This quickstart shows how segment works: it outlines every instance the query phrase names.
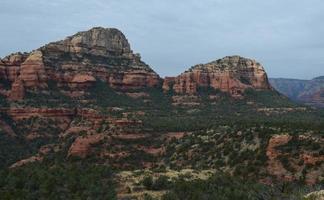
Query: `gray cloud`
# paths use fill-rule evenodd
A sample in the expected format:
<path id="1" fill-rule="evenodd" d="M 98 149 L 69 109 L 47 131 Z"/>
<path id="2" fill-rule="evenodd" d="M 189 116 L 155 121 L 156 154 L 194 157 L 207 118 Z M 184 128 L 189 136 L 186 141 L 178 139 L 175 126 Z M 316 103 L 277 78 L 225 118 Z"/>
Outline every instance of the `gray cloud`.
<path id="1" fill-rule="evenodd" d="M 2 0 L 0 8 L 0 56 L 2 57 L 12 52 L 21 51 L 29 51 L 52 41 L 61 39 L 78 31 L 89 29 L 94 26 L 115 27 L 123 31 L 128 38 L 135 52 L 141 52 L 143 60 L 150 64 L 160 75 L 176 75 L 194 64 L 207 62 L 228 55 L 240 55 L 256 59 L 264 65 L 270 76 L 275 77 L 308 78 L 324 74 L 323 66 L 324 60 L 324 28 L 323 24 L 324 16 L 324 2 L 320 0 L 271 0 L 267 1 L 253 0 L 242 1 L 238 0 L 143 0 L 138 1 L 130 0 L 94 0 L 90 1 L 74 0 L 55 0 L 51 1 L 33 0 Z"/>

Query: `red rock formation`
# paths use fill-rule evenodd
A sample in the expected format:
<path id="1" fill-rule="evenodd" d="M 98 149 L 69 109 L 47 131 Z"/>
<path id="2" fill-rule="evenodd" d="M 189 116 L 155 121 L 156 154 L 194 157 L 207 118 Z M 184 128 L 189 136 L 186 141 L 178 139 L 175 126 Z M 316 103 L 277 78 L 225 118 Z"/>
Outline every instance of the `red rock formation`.
<path id="1" fill-rule="evenodd" d="M 46 78 L 45 74 L 44 65 L 42 61 L 42 55 L 40 51 L 36 51 L 30 54 L 24 54 L 18 53 L 10 55 L 3 59 L 0 63 L 0 81 L 1 79 L 12 85 L 11 86 L 11 90 L 8 95 L 10 100 L 23 100 L 25 93 L 25 87 L 46 87 Z"/>
<path id="2" fill-rule="evenodd" d="M 292 181 L 294 178 L 291 173 L 286 170 L 278 158 L 281 153 L 276 148 L 276 147 L 284 145 L 288 143 L 292 138 L 292 136 L 288 135 L 273 135 L 269 141 L 267 149 L 266 154 L 268 157 L 268 162 L 267 169 L 269 174 L 273 175 L 278 178 L 283 180 Z"/>
<path id="3" fill-rule="evenodd" d="M 0 80 L 5 80 L 12 83 L 13 82 L 15 81 L 19 74 L 20 67 L 23 62 L 25 61 L 29 54 L 23 53 L 25 54 L 20 53 L 16 53 L 8 56 L 1 60 L 0 61 Z"/>
<path id="4" fill-rule="evenodd" d="M 18 100 L 22 100 L 24 98 L 25 94 L 25 90 L 23 82 L 19 79 L 17 79 L 12 85 L 9 97 L 9 99 L 17 101 Z"/>
<path id="5" fill-rule="evenodd" d="M 48 44 L 46 48 L 50 51 L 55 52 L 68 52 L 80 54 L 90 54 L 98 56 L 116 55 L 127 54 L 131 54 L 128 56 L 132 56 L 132 52 L 129 44 L 126 38 L 119 30 L 112 28 L 107 29 L 99 27 L 95 27 L 88 31 L 80 32 L 72 36 L 67 37 L 65 40 Z"/>
<path id="6" fill-rule="evenodd" d="M 9 81 L 10 82 L 14 82 L 16 78 L 19 74 L 20 66 L 11 66 L 1 65 L 1 62 L 0 65 L 0 77 L 1 77 L 5 80 Z"/>
<path id="7" fill-rule="evenodd" d="M 72 88 L 84 89 L 89 87 L 93 85 L 96 81 L 96 80 L 93 76 L 85 74 L 78 74 L 74 76 L 69 85 Z"/>
<path id="8" fill-rule="evenodd" d="M 15 121 L 17 121 L 32 118 L 32 117 L 49 118 L 54 119 L 59 121 L 59 127 L 63 130 L 67 129 L 71 121 L 75 117 L 80 117 L 81 119 L 85 119 L 93 124 L 87 127 L 88 129 L 95 130 L 100 127 L 100 123 L 104 120 L 106 120 L 117 125 L 142 123 L 140 121 L 120 119 L 120 121 L 111 119 L 110 117 L 99 113 L 98 111 L 91 109 L 76 109 L 70 108 L 72 109 L 64 108 L 35 108 L 28 107 L 24 108 L 0 108 L 0 113 L 5 113 L 9 116 Z M 30 133 L 30 137 L 34 137 L 34 133 Z M 62 133 L 63 135 L 66 133 Z"/>
<path id="9" fill-rule="evenodd" d="M 11 169 L 23 166 L 31 163 L 38 162 L 42 161 L 43 159 L 44 158 L 38 155 L 37 156 L 33 156 L 19 161 L 10 166 Z"/>
<path id="10" fill-rule="evenodd" d="M 168 91 L 172 88 L 176 93 L 185 94 L 193 94 L 197 93 L 198 89 L 202 87 L 217 89 L 230 94 L 233 96 L 239 96 L 243 93 L 245 89 L 250 88 L 261 90 L 267 90 L 272 89 L 268 82 L 267 76 L 263 68 L 259 63 L 254 60 L 244 58 L 237 56 L 231 56 L 203 65 L 197 65 L 193 67 L 187 71 L 178 76 L 174 78 L 166 78 L 162 88 L 166 91 Z"/>
<path id="11" fill-rule="evenodd" d="M 155 87 L 160 83 L 161 79 L 151 68 L 141 61 L 139 56 L 137 54 L 133 54 L 129 44 L 125 36 L 118 29 L 106 29 L 98 27 L 84 32 L 80 32 L 61 41 L 48 44 L 41 48 L 44 55 L 45 64 L 50 78 L 61 84 L 68 83 L 73 84 L 74 77 L 80 75 L 80 73 L 87 74 L 104 81 L 113 88 L 121 90 L 137 89 L 141 89 L 144 87 Z"/>
<path id="12" fill-rule="evenodd" d="M 8 56 L 0 60 L 0 94 L 11 98 L 9 99 L 15 100 L 19 100 L 23 98 L 24 96 L 24 90 L 23 86 L 21 82 L 17 81 L 17 77 L 19 76 L 21 64 L 25 61 L 28 55 L 28 54 L 24 53 L 24 54 L 20 53 L 16 53 Z M 12 87 L 14 91 L 10 92 L 8 88 Z"/>
<path id="13" fill-rule="evenodd" d="M 95 135 L 88 135 L 83 137 L 83 136 L 78 137 L 73 143 L 70 148 L 68 154 L 68 156 L 76 156 L 82 158 L 84 158 L 91 153 L 91 145 L 97 144 L 98 143 L 105 138 L 104 137 L 102 134 L 97 134 Z"/>
<path id="14" fill-rule="evenodd" d="M 153 72 L 147 72 L 146 70 L 140 69 L 132 69 L 125 72 L 121 72 L 110 74 L 108 79 L 107 81 L 112 88 L 123 90 L 134 89 L 139 89 L 147 87 L 156 87 L 160 83 L 160 79 L 158 75 Z"/>
<path id="15" fill-rule="evenodd" d="M 282 180 L 291 181 L 300 179 L 300 175 L 304 173 L 305 166 L 314 166 L 319 165 L 316 167 L 305 171 L 305 182 L 310 185 L 316 184 L 318 181 L 318 177 L 321 176 L 324 163 L 323 164 L 324 159 L 324 155 L 315 154 L 305 149 L 300 149 L 299 152 L 300 157 L 296 160 L 292 154 L 288 151 L 282 151 L 278 149 L 278 147 L 286 145 L 289 141 L 293 139 L 293 137 L 289 135 L 275 135 L 270 138 L 267 149 L 266 154 L 268 157 L 267 169 L 268 173 L 276 177 L 277 179 Z M 297 140 L 301 141 L 305 140 L 310 142 L 311 141 L 316 141 L 323 144 L 323 139 L 313 138 L 310 136 L 300 135 Z M 280 159 L 281 155 L 287 157 L 290 167 L 294 169 L 293 173 L 287 170 Z M 296 164 L 301 162 L 302 160 L 303 165 Z"/>
<path id="16" fill-rule="evenodd" d="M 170 91 L 173 87 L 174 82 L 175 84 L 175 77 L 165 77 L 163 83 L 162 89 L 165 91 Z"/>
<path id="17" fill-rule="evenodd" d="M 161 79 L 151 68 L 141 61 L 140 56 L 133 53 L 127 40 L 121 32 L 115 29 L 94 28 L 88 31 L 80 32 L 61 41 L 51 43 L 42 47 L 28 55 L 15 55 L 1 61 L 0 66 L 0 77 L 12 82 L 17 79 L 23 81 L 16 83 L 11 96 L 13 100 L 23 98 L 22 91 L 23 86 L 26 90 L 33 88 L 46 89 L 49 81 L 55 82 L 59 87 L 64 88 L 68 87 L 72 90 L 76 89 L 83 90 L 91 85 L 97 79 L 104 81 L 111 87 L 117 90 L 125 91 L 135 89 L 141 89 L 147 87 L 160 87 Z M 172 89 L 175 93 L 192 95 L 197 93 L 200 87 L 208 87 L 230 93 L 234 97 L 239 96 L 248 88 L 261 89 L 270 89 L 266 73 L 261 65 L 256 61 L 236 56 L 231 56 L 203 65 L 197 65 L 177 77 L 169 77 L 165 79 L 162 87 L 164 91 L 169 91 Z M 84 94 L 82 91 L 68 96 L 79 96 Z"/>
<path id="18" fill-rule="evenodd" d="M 35 116 L 42 117 L 54 117 L 63 119 L 64 118 L 69 118 L 73 116 L 75 116 L 76 112 L 75 109 L 71 109 L 59 108 L 55 109 L 43 108 L 31 108 L 25 107 L 27 108 L 12 108 L 6 109 L 0 108 L 0 112 L 6 113 L 7 114 L 15 120 L 26 119 L 30 118 L 31 117 L 37 117 Z"/>
<path id="19" fill-rule="evenodd" d="M 33 51 L 28 57 L 25 62 L 22 63 L 20 71 L 20 75 L 18 78 L 24 82 L 24 86 L 28 88 L 46 88 L 47 86 L 46 82 L 47 80 L 47 76 L 45 71 L 45 67 L 43 61 L 43 55 L 41 51 Z"/>
<path id="20" fill-rule="evenodd" d="M 318 162 L 320 162 L 324 161 L 324 157 L 323 155 L 316 157 L 315 157 L 310 153 L 303 153 L 302 156 L 302 158 L 305 164 L 314 165 Z"/>
<path id="21" fill-rule="evenodd" d="M 10 94 L 10 100 L 19 100 L 23 98 L 23 89 L 28 90 L 33 89 L 48 90 L 48 83 L 51 82 L 64 89 L 69 88 L 73 91 L 78 90 L 72 94 L 65 92 L 72 97 L 78 97 L 85 94 L 84 90 L 90 86 L 99 78 L 113 88 L 125 91 L 132 89 L 142 89 L 148 87 L 157 87 L 161 81 L 160 77 L 147 65 L 141 61 L 140 56 L 133 53 L 125 36 L 118 29 L 107 29 L 98 27 L 84 32 L 80 32 L 61 41 L 51 43 L 42 47 L 39 49 L 28 54 L 15 54 L 8 56 L 0 61 L 0 79 L 10 84 L 12 92 L 5 91 L 0 85 L 1 94 Z"/>

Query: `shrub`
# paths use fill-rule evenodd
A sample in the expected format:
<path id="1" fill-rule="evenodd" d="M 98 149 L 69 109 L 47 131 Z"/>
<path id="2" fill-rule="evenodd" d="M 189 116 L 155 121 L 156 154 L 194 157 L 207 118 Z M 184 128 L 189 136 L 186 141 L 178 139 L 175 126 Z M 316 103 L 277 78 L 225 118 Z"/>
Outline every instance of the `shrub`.
<path id="1" fill-rule="evenodd" d="M 141 183 L 146 189 L 151 190 L 153 185 L 153 180 L 152 176 L 145 176 L 141 182 Z"/>
<path id="2" fill-rule="evenodd" d="M 159 178 L 155 180 L 152 187 L 153 190 L 164 190 L 170 188 L 170 181 L 169 181 L 167 176 L 162 175 L 158 177 Z"/>

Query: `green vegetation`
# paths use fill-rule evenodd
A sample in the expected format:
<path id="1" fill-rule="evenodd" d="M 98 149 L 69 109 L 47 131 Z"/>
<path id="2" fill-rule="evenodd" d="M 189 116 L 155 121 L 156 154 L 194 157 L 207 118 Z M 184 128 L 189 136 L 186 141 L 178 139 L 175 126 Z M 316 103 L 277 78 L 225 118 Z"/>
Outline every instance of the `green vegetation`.
<path id="1" fill-rule="evenodd" d="M 163 196 L 162 200 L 180 200 L 184 199 L 197 200 L 205 199 L 230 200 L 238 199 L 247 200 L 272 199 L 292 199 L 301 200 L 303 196 L 308 189 L 307 187 L 286 183 L 280 184 L 273 186 L 273 187 L 248 181 L 228 175 L 224 174 L 217 174 L 206 180 L 187 180 L 183 178 L 180 178 L 173 183 L 171 189 L 168 193 Z"/>
<path id="2" fill-rule="evenodd" d="M 158 178 L 154 179 L 153 178 L 152 176 L 145 176 L 141 182 L 142 185 L 148 190 L 165 190 L 170 189 L 171 186 L 172 188 L 172 184 L 168 177 L 164 175 L 160 175 Z"/>
<path id="3" fill-rule="evenodd" d="M 15 122 L 8 116 L 0 112 L 0 118 L 11 127 L 16 135 L 10 135 L 7 133 L 0 126 L 0 144 L 1 148 L 0 155 L 0 169 L 8 167 L 12 164 L 22 159 L 27 158 L 34 155 L 38 152 L 39 148 L 45 145 L 57 142 L 59 133 L 63 130 L 59 128 L 60 122 L 49 118 L 44 118 L 34 117 L 20 120 Z M 26 139 L 27 135 L 31 133 L 36 137 L 30 140 Z"/>
<path id="4" fill-rule="evenodd" d="M 5 88 L 3 89 L 9 90 L 11 88 L 11 84 L 10 81 L 4 79 L 3 80 L 1 76 L 0 79 L 0 87 Z"/>
<path id="5" fill-rule="evenodd" d="M 23 106 L 42 107 L 55 108 L 59 107 L 63 108 L 70 107 L 76 107 L 76 101 L 62 93 L 56 86 L 52 85 L 49 84 L 49 87 L 53 87 L 50 91 L 49 93 L 30 90 L 27 91 L 25 96 L 24 101 L 20 101 L 16 102 L 18 105 Z"/>
<path id="6" fill-rule="evenodd" d="M 100 80 L 97 80 L 95 84 L 95 85 L 90 88 L 89 89 L 90 95 L 85 98 L 93 99 L 95 100 L 94 105 L 104 108 L 107 107 L 135 107 L 140 105 L 140 102 L 133 99 L 124 94 L 120 94 L 111 88 L 104 82 Z"/>
<path id="7" fill-rule="evenodd" d="M 193 170 L 193 174 L 189 173 L 181 174 L 177 176 L 168 177 L 162 174 L 157 177 L 156 175 L 146 175 L 139 184 L 145 187 L 145 189 L 141 191 L 144 195 L 144 199 L 161 199 L 156 197 L 156 192 L 160 192 L 162 200 L 177 200 L 188 199 L 193 200 L 210 199 L 231 200 L 235 199 L 258 200 L 287 199 L 302 200 L 304 195 L 312 191 L 319 190 L 324 187 L 320 185 L 314 186 L 306 186 L 298 183 L 282 182 L 276 182 L 272 185 L 268 185 L 245 179 L 225 173 L 219 172 L 213 173 L 205 178 L 195 178 Z"/>
<path id="8" fill-rule="evenodd" d="M 276 149 L 287 154 L 278 157 L 285 169 L 293 173 L 297 164 L 302 170 L 301 183 L 305 182 L 305 174 L 319 167 L 322 163 L 316 163 L 311 166 L 305 164 L 298 154 L 303 151 L 311 151 L 315 156 L 323 155 L 323 144 L 312 140 L 298 140 L 299 136 L 308 133 L 317 138 L 324 137 L 324 112 L 307 107 L 299 109 L 300 105 L 292 103 L 286 98 L 273 91 L 256 91 L 248 90 L 243 94 L 245 99 L 234 99 L 220 91 L 209 88 L 199 88 L 198 97 L 193 97 L 196 105 L 173 105 L 175 94 L 171 91 L 165 95 L 161 89 L 130 90 L 130 93 L 143 93 L 135 100 L 122 92 L 114 90 L 102 81 L 98 81 L 86 91 L 84 96 L 71 98 L 61 91 L 69 88 L 58 88 L 55 83 L 48 83 L 51 92 L 28 91 L 25 101 L 10 103 L 20 106 L 59 108 L 92 108 L 100 112 L 101 116 L 88 117 L 78 116 L 71 116 L 71 121 L 42 117 L 33 117 L 13 121 L 7 116 L 1 116 L 13 129 L 17 136 L 12 138 L 0 128 L 0 169 L 4 169 L 0 175 L 0 196 L 7 199 L 116 199 L 110 168 L 118 170 L 134 170 L 146 167 L 156 171 L 166 169 L 179 170 L 183 169 L 206 170 L 219 170 L 220 173 L 206 180 L 194 180 L 182 177 L 175 180 L 164 175 L 144 177 L 139 186 L 151 192 L 167 192 L 162 199 L 168 200 L 179 199 L 280 199 L 280 195 L 297 194 L 291 187 L 278 189 L 256 183 L 261 179 L 268 178 L 275 180 L 266 170 L 268 158 L 266 152 L 269 140 L 274 134 L 288 134 L 294 137 L 291 141 Z M 67 156 L 70 147 L 77 137 L 86 137 L 92 134 L 103 134 L 104 140 L 90 145 L 88 158 L 83 159 Z M 35 155 L 43 145 L 53 146 L 41 164 L 32 164 L 13 170 L 6 169 L 17 161 Z M 6 106 L 7 100 L 0 98 L 0 103 Z M 175 96 L 185 103 L 185 96 Z M 88 131 L 89 127 L 95 127 L 95 132 Z M 119 125 L 115 120 L 126 120 Z M 76 131 L 65 135 L 66 130 Z M 232 175 L 220 174 L 226 171 Z M 154 198 L 146 195 L 146 199 Z M 290 186 L 296 189 L 300 186 Z M 172 138 L 172 134 L 178 137 Z"/>
<path id="9" fill-rule="evenodd" d="M 299 105 L 293 102 L 286 97 L 275 91 L 256 91 L 252 89 L 247 89 L 244 94 L 244 98 L 245 97 L 247 101 L 253 101 L 257 103 L 257 104 L 261 106 L 276 107 L 295 107 L 299 106 Z"/>
<path id="10" fill-rule="evenodd" d="M 27 145 L 23 141 L 18 139 L 19 138 L 13 138 L 9 136 L 0 129 L 0 144 L 1 148 L 0 155 L 0 169 L 2 169 L 5 167 L 7 167 L 15 162 L 20 159 L 23 159 L 28 153 L 30 151 Z"/>
<path id="11" fill-rule="evenodd" d="M 86 200 L 91 199 L 95 200 L 106 199 L 116 199 L 115 187 L 112 178 L 112 173 L 110 169 L 104 166 L 91 165 L 86 163 L 83 163 L 79 165 L 73 164 L 69 165 L 65 165 L 62 163 L 50 167 L 42 164 L 33 164 L 17 169 L 0 171 L 0 196 L 2 200 L 22 199 L 26 200 L 41 199 L 57 200 L 64 199 L 82 199 Z"/>

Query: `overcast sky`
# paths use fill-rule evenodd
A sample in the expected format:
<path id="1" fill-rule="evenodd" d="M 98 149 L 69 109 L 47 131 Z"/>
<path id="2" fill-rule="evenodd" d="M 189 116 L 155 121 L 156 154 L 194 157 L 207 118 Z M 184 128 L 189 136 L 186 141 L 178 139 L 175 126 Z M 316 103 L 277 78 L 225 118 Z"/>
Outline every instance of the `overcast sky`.
<path id="1" fill-rule="evenodd" d="M 15 51 L 29 51 L 52 41 L 60 40 L 76 32 L 89 29 L 94 26 L 113 27 L 120 29 L 126 36 L 131 44 L 133 51 L 141 54 L 143 60 L 162 76 L 176 75 L 195 64 L 208 62 L 229 55 L 239 55 L 255 59 L 263 64 L 270 77 L 281 77 L 309 79 L 324 74 L 324 0 L 318 0 L 194 0 L 70 0 L 0 0 L 0 58 Z"/>

